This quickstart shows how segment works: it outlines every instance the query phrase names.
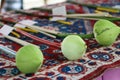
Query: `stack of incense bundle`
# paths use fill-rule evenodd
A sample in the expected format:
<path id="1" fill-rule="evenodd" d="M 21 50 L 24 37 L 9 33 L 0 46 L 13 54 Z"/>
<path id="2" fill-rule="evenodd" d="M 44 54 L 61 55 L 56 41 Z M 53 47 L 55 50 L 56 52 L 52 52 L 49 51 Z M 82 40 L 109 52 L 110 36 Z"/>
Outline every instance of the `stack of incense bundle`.
<path id="1" fill-rule="evenodd" d="M 34 14 L 29 12 L 29 13 L 21 10 L 18 10 L 14 12 L 25 14 L 32 16 L 42 17 L 46 18 L 55 17 L 61 17 L 74 18 L 82 19 L 93 20 L 106 19 L 111 21 L 115 21 L 120 20 L 120 18 L 119 17 L 111 16 L 110 14 L 106 13 L 98 13 L 100 14 L 96 13 L 92 13 L 82 14 L 69 14 L 65 16 L 61 15 L 57 15 L 47 14 L 48 15 Z"/>
<path id="2" fill-rule="evenodd" d="M 52 42 L 49 41 L 38 37 L 24 31 L 20 30 L 20 29 L 8 26 L 4 26 L 4 24 L 2 22 L 0 25 L 3 25 L 4 30 L 5 28 L 4 27 L 8 28 L 7 29 L 9 28 L 12 30 L 8 32 L 12 32 L 13 29 L 17 32 L 19 32 L 19 33 L 28 37 L 43 44 L 45 44 L 55 47 L 60 48 L 60 43 Z M 22 45 L 25 45 L 32 44 L 27 42 L 16 38 L 8 35 L 7 36 L 5 32 L 5 36 L 4 33 L 2 33 L 4 37 L 9 39 Z M 2 31 L 1 30 L 1 32 L 2 32 Z M 11 28 L 12 28 L 12 29 L 11 29 Z"/>
<path id="3" fill-rule="evenodd" d="M 72 33 L 64 33 L 58 32 L 51 30 L 47 30 L 49 29 L 42 28 L 39 26 L 25 26 L 34 30 L 38 30 L 37 31 L 39 30 L 45 32 L 49 34 L 54 35 L 57 37 L 64 38 L 69 35 L 74 34 Z M 89 34 L 76 34 L 82 37 L 83 38 L 93 38 L 93 33 Z M 12 21 L 6 19 L 2 17 L 1 19 L 0 17 L 1 22 L 2 21 L 8 22 L 14 24 L 19 23 L 17 22 L 12 20 Z"/>

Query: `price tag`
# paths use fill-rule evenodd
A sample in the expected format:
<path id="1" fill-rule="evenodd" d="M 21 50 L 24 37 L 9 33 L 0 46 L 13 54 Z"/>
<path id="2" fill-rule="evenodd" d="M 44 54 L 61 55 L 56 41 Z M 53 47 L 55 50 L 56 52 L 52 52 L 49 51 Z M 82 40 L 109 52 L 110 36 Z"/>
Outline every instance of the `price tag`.
<path id="1" fill-rule="evenodd" d="M 35 24 L 36 23 L 38 23 L 32 20 L 23 20 L 18 23 L 25 25 L 30 26 L 31 26 Z"/>
<path id="2" fill-rule="evenodd" d="M 53 8 L 52 11 L 52 15 L 59 15 L 66 16 L 66 7 L 64 6 L 60 6 L 62 7 Z M 66 17 L 54 17 L 50 20 L 53 21 L 62 20 L 66 20 Z"/>
<path id="3" fill-rule="evenodd" d="M 22 24 L 18 23 L 14 25 L 14 27 L 23 28 L 27 27 L 26 26 Z"/>
<path id="4" fill-rule="evenodd" d="M 0 33 L 4 35 L 9 35 L 7 34 L 11 33 L 14 28 L 10 26 L 6 25 L 5 25 L 0 29 Z"/>

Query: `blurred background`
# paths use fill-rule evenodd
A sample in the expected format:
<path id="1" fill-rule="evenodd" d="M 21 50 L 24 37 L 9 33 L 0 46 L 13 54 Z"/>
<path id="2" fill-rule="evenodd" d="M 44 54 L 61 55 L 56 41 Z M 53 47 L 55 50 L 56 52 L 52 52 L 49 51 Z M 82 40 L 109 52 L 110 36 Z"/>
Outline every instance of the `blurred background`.
<path id="1" fill-rule="evenodd" d="M 18 9 L 29 9 L 34 7 L 40 7 L 45 5 L 54 4 L 55 3 L 63 2 L 67 0 L 0 0 L 1 5 L 3 5 L 2 7 L 2 12 L 9 11 L 9 10 L 18 10 Z M 3 3 L 1 3 L 2 1 Z M 4 4 L 4 5 L 3 5 Z"/>
<path id="2" fill-rule="evenodd" d="M 24 9 L 30 9 L 30 8 L 44 6 L 46 4 L 51 4 L 67 1 L 65 0 L 23 0 L 23 3 Z"/>
<path id="3" fill-rule="evenodd" d="M 93 3 L 98 4 L 102 4 L 106 5 L 107 4 L 112 4 L 110 5 L 116 4 L 117 6 L 117 8 L 120 8 L 120 5 L 117 5 L 118 4 L 120 3 L 120 0 L 98 0 L 100 1 L 96 0 L 0 0 L 0 4 L 2 1 L 3 3 L 1 4 L 2 8 L 2 12 L 13 10 L 24 9 L 28 9 L 32 8 L 39 7 L 52 4 L 63 2 L 68 1 L 74 1 L 87 4 L 92 4 Z M 2 5 L 4 3 L 3 7 Z"/>

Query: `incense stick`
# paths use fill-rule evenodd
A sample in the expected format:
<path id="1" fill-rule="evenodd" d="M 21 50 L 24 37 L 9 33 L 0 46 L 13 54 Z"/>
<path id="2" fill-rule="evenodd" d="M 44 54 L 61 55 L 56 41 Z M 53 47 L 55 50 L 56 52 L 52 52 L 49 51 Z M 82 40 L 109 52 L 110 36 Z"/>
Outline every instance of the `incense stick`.
<path id="1" fill-rule="evenodd" d="M 59 33 L 59 32 L 51 30 L 46 29 L 38 26 L 28 26 L 28 28 L 29 28 L 42 31 L 49 33 L 51 33 L 55 34 Z"/>
<path id="2" fill-rule="evenodd" d="M 4 37 L 17 43 L 23 46 L 30 44 L 32 43 L 27 42 L 17 38 L 11 36 L 3 35 Z"/>
<path id="3" fill-rule="evenodd" d="M 16 31 L 28 37 L 41 43 L 49 45 L 55 47 L 60 48 L 60 43 L 52 42 L 49 41 L 38 37 L 28 33 L 23 31 L 19 29 L 15 29 Z"/>
<path id="4" fill-rule="evenodd" d="M 14 35 L 18 38 L 20 38 L 20 35 L 13 31 L 11 33 Z"/>
<path id="5" fill-rule="evenodd" d="M 89 17 L 102 16 L 110 16 L 110 14 L 108 13 L 88 13 L 86 14 L 70 14 L 65 16 L 68 17 Z"/>

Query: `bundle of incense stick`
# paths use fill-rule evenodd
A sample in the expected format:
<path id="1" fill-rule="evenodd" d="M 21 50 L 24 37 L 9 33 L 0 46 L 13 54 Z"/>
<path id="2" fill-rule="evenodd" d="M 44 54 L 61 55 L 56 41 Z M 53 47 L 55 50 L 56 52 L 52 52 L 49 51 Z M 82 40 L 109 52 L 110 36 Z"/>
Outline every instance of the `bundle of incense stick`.
<path id="1" fill-rule="evenodd" d="M 17 28 L 16 27 L 15 31 L 19 32 L 19 33 L 24 35 L 28 37 L 41 43 L 45 44 L 59 48 L 60 48 L 61 44 L 60 46 L 60 43 L 52 42 L 49 41 L 38 37 L 28 33 Z"/>
<path id="2" fill-rule="evenodd" d="M 30 28 L 34 30 L 38 30 L 36 31 L 40 30 L 47 33 L 54 35 L 57 37 L 64 38 L 67 36 L 73 34 L 71 33 L 64 33 L 58 32 L 51 30 L 45 29 L 41 27 L 37 26 L 27 26 Z M 93 38 L 93 33 L 89 34 L 76 34 L 83 38 Z M 17 22 L 12 20 L 13 21 L 10 21 L 6 19 L 2 18 L 3 19 L 0 19 L 2 21 L 8 22 L 14 24 L 18 23 Z"/>
<path id="3" fill-rule="evenodd" d="M 45 14 L 35 14 L 31 12 L 32 13 L 21 10 L 17 10 L 14 12 L 24 14 L 28 16 L 28 15 L 31 16 L 38 17 L 42 18 L 40 17 L 49 19 L 50 17 L 57 16 L 63 17 L 64 16 L 57 15 Z M 63 21 L 59 20 L 57 22 L 68 25 L 72 25 L 73 24 L 67 21 L 65 21 L 61 20 Z"/>
<path id="4" fill-rule="evenodd" d="M 109 15 L 111 14 L 105 13 L 94 13 L 80 14 L 69 14 L 65 16 L 61 15 L 52 15 L 50 14 L 46 15 L 36 14 L 34 15 L 33 13 L 29 13 L 21 10 L 17 11 L 19 10 L 15 11 L 15 12 L 25 14 L 32 16 L 42 17 L 46 18 L 53 17 L 61 17 L 74 18 L 82 19 L 93 20 L 106 19 L 112 21 L 116 21 L 120 20 L 120 17 Z"/>
<path id="5" fill-rule="evenodd" d="M 24 25 L 28 28 L 32 30 L 30 31 L 34 31 L 39 32 L 43 34 L 52 38 L 56 38 L 57 37 L 53 35 L 46 32 L 50 32 L 54 33 L 56 31 L 51 32 L 53 31 L 49 30 L 43 28 L 43 29 L 37 26 L 31 26 L 23 24 L 21 25 Z M 15 26 L 13 27 L 20 28 L 21 29 L 21 26 Z M 38 27 L 40 29 L 35 28 Z M 22 29 L 22 30 L 26 30 L 24 29 Z"/>
<path id="6" fill-rule="evenodd" d="M 98 14 L 94 13 L 80 14 L 69 14 L 62 16 L 64 15 L 58 15 L 46 14 L 48 15 L 44 14 L 35 14 L 31 12 L 30 14 L 30 12 L 26 12 L 23 10 L 17 10 L 14 12 L 18 13 L 27 14 L 28 15 L 40 17 L 48 17 L 46 18 L 53 17 L 65 17 L 69 18 L 76 17 L 83 17 L 87 16 L 85 17 L 90 16 L 90 17 L 94 16 L 92 17 L 97 16 L 110 16 L 110 14 L 106 13 L 101 13 L 99 14 L 97 13 Z"/>
<path id="7" fill-rule="evenodd" d="M 60 48 L 60 43 L 52 42 L 49 41 L 38 37 L 26 32 L 21 30 L 17 28 L 14 28 L 14 30 L 32 39 L 41 43 L 49 45 L 55 47 Z M 18 43 L 22 45 L 26 45 L 30 44 L 30 43 L 22 41 L 16 38 L 9 36 L 4 35 L 4 37 L 8 38 L 9 39 Z M 3 23 L 0 24 L 3 25 Z M 17 42 L 17 41 L 18 41 L 19 42 Z"/>
<path id="8" fill-rule="evenodd" d="M 67 33 L 63 32 L 65 33 L 61 32 L 57 32 L 52 30 L 45 29 L 41 27 L 35 26 L 30 26 L 29 28 L 37 30 L 41 30 L 50 34 L 54 35 L 59 38 L 64 38 L 69 35 L 74 35 L 72 34 L 77 35 L 83 38 L 83 39 L 88 38 L 93 38 L 93 36 L 94 38 L 93 33 L 87 34 L 77 34 L 71 33 Z"/>
<path id="9" fill-rule="evenodd" d="M 58 32 L 46 29 L 42 28 L 38 26 L 31 26 L 25 25 L 26 27 L 31 28 L 34 30 L 36 30 L 38 33 L 38 30 L 42 33 L 50 37 L 55 38 L 56 38 L 54 35 L 48 33 L 53 33 L 55 34 L 59 33 Z M 0 21 L 11 23 L 13 24 L 17 24 L 18 22 L 14 20 L 10 20 L 12 21 L 6 19 L 2 17 L 0 17 Z M 45 32 L 49 32 L 47 33 Z M 20 29 L 20 26 L 19 27 Z"/>
<path id="10" fill-rule="evenodd" d="M 73 1 L 68 1 L 66 2 L 71 3 L 79 5 L 84 6 L 95 9 L 102 11 L 104 11 L 114 13 L 120 13 L 120 9 L 109 7 L 99 6 L 91 4 L 85 4 Z"/>
<path id="11" fill-rule="evenodd" d="M 17 43 L 23 46 L 30 44 L 33 44 L 28 42 L 27 42 L 17 38 L 12 36 L 6 35 L 5 36 L 2 32 L 1 34 L 4 35 L 2 36 L 8 39 Z M 0 22 L 0 26 L 3 26 L 4 24 Z"/>
<path id="12" fill-rule="evenodd" d="M 38 31 L 37 29 L 35 31 L 39 32 L 45 35 L 50 37 L 55 38 L 57 37 L 51 34 L 46 33 L 45 31 L 50 31 L 51 32 L 51 30 L 43 29 Z M 6 19 L 2 16 L 0 17 L 0 21 L 3 21 L 3 22 L 8 22 L 8 23 L 17 24 L 18 22 L 14 20 L 8 20 Z M 23 24 L 22 25 L 25 25 L 27 27 L 31 28 L 31 26 Z M 17 27 L 21 28 L 21 26 L 17 26 Z M 44 31 L 44 30 L 46 30 Z M 34 26 L 35 27 L 35 26 Z"/>

